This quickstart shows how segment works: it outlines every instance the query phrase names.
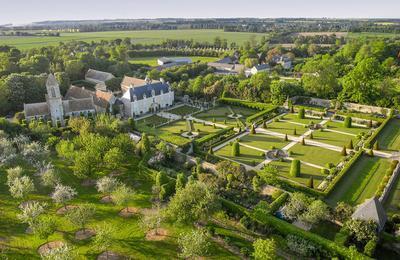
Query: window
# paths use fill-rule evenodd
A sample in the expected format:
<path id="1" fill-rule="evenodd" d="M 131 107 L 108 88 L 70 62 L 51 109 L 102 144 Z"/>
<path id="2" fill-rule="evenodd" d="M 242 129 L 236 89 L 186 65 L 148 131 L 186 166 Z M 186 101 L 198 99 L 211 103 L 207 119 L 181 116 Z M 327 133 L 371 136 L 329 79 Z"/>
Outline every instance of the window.
<path id="1" fill-rule="evenodd" d="M 51 88 L 51 93 L 52 97 L 56 97 L 55 90 L 54 88 Z"/>

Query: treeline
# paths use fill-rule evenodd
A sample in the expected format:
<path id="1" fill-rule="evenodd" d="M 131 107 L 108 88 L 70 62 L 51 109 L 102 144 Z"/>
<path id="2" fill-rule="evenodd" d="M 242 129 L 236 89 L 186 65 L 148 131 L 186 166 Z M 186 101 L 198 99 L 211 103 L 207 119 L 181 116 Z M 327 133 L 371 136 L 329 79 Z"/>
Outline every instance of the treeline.
<path id="1" fill-rule="evenodd" d="M 9 31 L 11 32 L 5 31 L 1 31 L 0 34 L 2 36 L 18 36 L 16 37 L 23 36 L 48 36 L 59 37 L 61 33 L 57 32 L 49 32 L 43 31 L 37 32 L 19 31 Z"/>

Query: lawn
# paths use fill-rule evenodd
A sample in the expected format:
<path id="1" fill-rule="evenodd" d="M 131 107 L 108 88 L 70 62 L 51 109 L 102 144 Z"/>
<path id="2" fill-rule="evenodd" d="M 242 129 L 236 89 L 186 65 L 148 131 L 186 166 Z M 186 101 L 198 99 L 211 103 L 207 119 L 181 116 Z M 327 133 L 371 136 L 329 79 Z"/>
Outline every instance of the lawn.
<path id="1" fill-rule="evenodd" d="M 309 128 L 303 127 L 303 126 L 290 123 L 281 121 L 277 122 L 272 122 L 267 125 L 267 130 L 279 133 L 290 135 L 294 136 L 294 129 L 296 129 L 297 135 L 295 136 L 299 136 L 303 134 L 309 130 Z"/>
<path id="2" fill-rule="evenodd" d="M 365 127 L 355 126 L 350 127 L 352 128 L 348 128 L 344 127 L 344 123 L 342 122 L 330 121 L 332 122 L 329 122 L 325 125 L 330 129 L 334 130 L 348 133 L 356 135 L 362 132 L 367 132 L 371 129 L 369 129 Z"/>
<path id="3" fill-rule="evenodd" d="M 240 155 L 235 157 L 236 156 L 232 156 L 232 146 L 228 144 L 219 150 L 215 152 L 215 155 L 224 157 L 249 166 L 255 166 L 264 161 L 265 157 L 261 151 L 253 149 L 240 145 Z"/>
<path id="4" fill-rule="evenodd" d="M 169 231 L 168 236 L 164 241 L 150 241 L 145 239 L 145 231 L 140 223 L 139 216 L 128 218 L 119 217 L 118 212 L 124 207 L 111 204 L 100 203 L 101 195 L 92 187 L 83 187 L 80 180 L 73 175 L 70 167 L 66 165 L 65 161 L 53 158 L 56 171 L 60 174 L 63 183 L 76 189 L 79 195 L 73 200 L 68 203 L 75 206 L 84 203 L 92 203 L 97 211 L 95 216 L 86 227 L 93 228 L 104 222 L 111 224 L 114 230 L 113 234 L 114 240 L 108 249 L 123 255 L 139 259 L 177 259 L 177 238 L 181 232 L 190 230 L 191 226 L 174 226 L 169 223 L 162 224 L 162 227 Z M 25 232 L 27 225 L 19 222 L 15 215 L 19 213 L 18 206 L 20 202 L 11 197 L 5 184 L 6 178 L 4 168 L 0 168 L 0 204 L 2 212 L 0 216 L 0 237 L 8 239 L 6 243 L 9 248 L 0 252 L 5 259 L 40 259 L 36 249 L 47 241 L 46 240 Z M 49 202 L 46 215 L 52 216 L 57 224 L 57 231 L 49 237 L 48 241 L 62 240 L 75 247 L 80 259 L 95 259 L 100 252 L 94 248 L 92 240 L 76 241 L 73 234 L 79 229 L 71 224 L 65 217 L 55 214 L 55 212 L 60 206 L 51 202 L 49 196 L 51 189 L 42 187 L 36 182 L 37 191 L 26 199 Z M 141 209 L 151 207 L 150 199 L 152 195 L 151 189 L 155 172 L 146 168 L 138 169 L 138 159 L 130 158 L 120 169 L 122 175 L 118 177 L 123 183 L 134 184 L 135 195 L 127 204 Z M 229 252 L 212 243 L 210 254 L 217 258 L 234 258 Z"/>
<path id="5" fill-rule="evenodd" d="M 271 165 L 277 167 L 278 171 L 278 175 L 283 178 L 291 180 L 304 185 L 307 185 L 308 182 L 311 176 L 314 180 L 314 188 L 318 188 L 316 187 L 325 179 L 326 175 L 322 174 L 320 169 L 316 168 L 303 164 L 301 164 L 301 173 L 299 177 L 294 177 L 290 176 L 290 173 L 291 161 L 289 160 L 282 161 L 284 162 L 276 161 L 271 162 L 267 165 Z"/>
<path id="6" fill-rule="evenodd" d="M 299 143 L 294 146 L 288 150 L 292 152 L 291 157 L 298 159 L 302 161 L 318 165 L 322 167 L 326 167 L 326 163 L 332 163 L 337 165 L 343 157 L 339 152 L 334 151 L 327 149 L 315 146 L 309 145 L 303 145 Z M 306 142 L 307 144 L 307 139 Z"/>
<path id="7" fill-rule="evenodd" d="M 14 46 L 20 49 L 38 48 L 48 46 L 57 46 L 59 42 L 82 41 L 89 42 L 98 42 L 102 40 L 106 40 L 123 39 L 127 37 L 131 38 L 133 43 L 150 44 L 158 44 L 167 39 L 172 39 L 191 40 L 203 42 L 213 42 L 217 36 L 227 40 L 229 44 L 233 42 L 239 45 L 241 45 L 252 37 L 255 37 L 255 41 L 268 34 L 260 33 L 236 32 L 224 32 L 223 30 L 209 29 L 199 30 L 161 30 L 127 31 L 115 31 L 93 32 L 60 33 L 60 37 L 16 37 L 0 36 L 0 45 L 9 45 Z"/>
<path id="8" fill-rule="evenodd" d="M 158 57 L 145 57 L 133 58 L 129 59 L 129 62 L 133 64 L 144 64 L 152 67 L 157 66 L 158 66 L 157 59 L 162 57 L 160 56 Z M 188 58 L 192 59 L 192 62 L 199 62 L 206 63 L 215 61 L 219 58 L 215 57 L 211 57 L 195 56 L 189 56 Z M 172 56 L 175 57 L 177 56 Z"/>
<path id="9" fill-rule="evenodd" d="M 167 111 L 168 113 L 177 114 L 175 115 L 185 116 L 189 114 L 195 113 L 195 112 L 199 111 L 199 108 L 194 107 L 186 105 L 181 106 Z"/>
<path id="10" fill-rule="evenodd" d="M 328 203 L 334 206 L 337 202 L 342 201 L 354 205 L 364 202 L 364 200 L 374 196 L 383 177 L 390 164 L 389 160 L 377 157 L 370 157 L 363 155 L 342 178 L 336 185 L 334 189 L 327 199 Z"/>
<path id="11" fill-rule="evenodd" d="M 316 124 L 316 123 L 320 123 L 322 121 L 321 119 L 313 118 L 307 116 L 303 119 L 299 119 L 297 113 L 294 113 L 290 114 L 284 115 L 283 119 L 286 120 L 303 124 L 308 125 L 312 122 Z"/>
<path id="12" fill-rule="evenodd" d="M 142 132 L 148 133 L 150 135 L 158 137 L 161 139 L 179 146 L 183 146 L 189 143 L 191 140 L 182 136 L 181 137 L 181 132 L 187 132 L 187 125 L 186 120 L 178 120 L 180 121 L 175 121 L 157 128 L 147 126 L 142 124 L 138 124 L 138 130 Z M 215 128 L 210 125 L 204 125 L 200 123 L 193 122 L 194 126 L 196 132 L 199 132 L 199 135 L 195 138 L 199 138 L 201 137 L 215 132 L 221 129 L 217 127 Z"/>
<path id="13" fill-rule="evenodd" d="M 378 139 L 379 145 L 381 150 L 392 151 L 396 151 L 400 150 L 400 119 L 391 119 L 381 132 L 379 135 L 377 141 Z"/>
<path id="14" fill-rule="evenodd" d="M 341 147 L 346 146 L 350 143 L 350 139 L 351 141 L 352 139 L 354 147 L 357 142 L 356 138 L 353 136 L 348 135 L 334 132 L 331 132 L 326 130 L 322 131 L 323 132 L 317 130 L 313 132 L 313 140 L 316 141 L 324 143 Z"/>
<path id="15" fill-rule="evenodd" d="M 284 139 L 264 134 L 259 133 L 254 135 L 250 134 L 240 138 L 240 143 L 241 143 L 258 148 L 266 150 L 270 150 L 273 145 L 276 149 L 277 148 L 281 149 L 289 143 L 288 141 L 284 141 Z"/>
<path id="16" fill-rule="evenodd" d="M 135 122 L 139 125 L 137 126 L 143 125 L 151 127 L 157 126 L 168 122 L 169 120 L 163 117 L 162 117 L 155 115 L 151 115 L 151 116 L 138 120 Z"/>
<path id="17" fill-rule="evenodd" d="M 399 214 L 400 212 L 400 178 L 398 177 L 394 185 L 393 185 L 389 195 L 384 205 L 384 206 L 386 210 L 389 214 L 393 213 L 394 214 Z"/>
<path id="18" fill-rule="evenodd" d="M 246 117 L 247 117 L 254 114 L 258 112 L 258 110 L 248 108 L 233 106 L 218 106 L 206 111 L 202 112 L 198 114 L 194 115 L 194 117 L 204 120 L 213 122 L 224 125 L 236 127 L 241 126 L 245 123 Z M 232 114 L 232 111 L 237 114 L 244 116 L 239 119 L 234 119 L 227 117 L 228 115 Z"/>

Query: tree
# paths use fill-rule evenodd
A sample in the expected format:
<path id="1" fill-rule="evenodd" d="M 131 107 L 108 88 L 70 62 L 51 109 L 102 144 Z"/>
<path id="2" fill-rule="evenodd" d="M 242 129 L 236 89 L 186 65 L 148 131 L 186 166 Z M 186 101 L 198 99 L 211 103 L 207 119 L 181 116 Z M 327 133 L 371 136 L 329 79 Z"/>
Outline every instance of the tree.
<path id="1" fill-rule="evenodd" d="M 151 230 L 154 230 L 156 235 L 158 235 L 158 230 L 160 227 L 163 220 L 163 215 L 159 208 L 159 206 L 157 206 L 157 208 L 155 210 L 149 211 L 145 214 L 143 216 L 141 219 L 141 224 L 147 232 Z"/>
<path id="2" fill-rule="evenodd" d="M 351 128 L 352 126 L 352 118 L 348 116 L 346 116 L 344 122 L 344 126 L 347 128 Z"/>
<path id="3" fill-rule="evenodd" d="M 300 175 L 301 169 L 300 170 L 301 166 L 301 162 L 297 159 L 293 159 L 295 160 L 292 160 L 290 171 L 290 176 L 294 177 L 298 177 Z"/>
<path id="4" fill-rule="evenodd" d="M 118 169 L 123 162 L 124 160 L 124 156 L 122 152 L 119 148 L 115 147 L 107 151 L 104 157 L 104 163 L 105 163 L 107 168 L 111 170 L 115 170 Z"/>
<path id="5" fill-rule="evenodd" d="M 303 214 L 299 216 L 299 219 L 308 224 L 312 226 L 312 225 L 316 224 L 322 220 L 324 220 L 328 218 L 329 214 L 329 209 L 327 205 L 323 202 L 320 200 L 315 200 L 311 202 L 311 203 L 307 208 L 307 209 Z"/>
<path id="6" fill-rule="evenodd" d="M 313 177 L 314 176 L 311 176 L 308 181 L 307 186 L 310 188 L 314 188 L 314 181 L 312 180 L 314 180 Z"/>
<path id="7" fill-rule="evenodd" d="M 255 260 L 271 260 L 276 259 L 277 253 L 277 245 L 274 239 L 258 239 L 253 242 L 254 251 L 253 255 Z"/>
<path id="8" fill-rule="evenodd" d="M 112 190 L 111 196 L 112 200 L 116 205 L 121 206 L 126 205 L 133 195 L 133 190 L 124 184 L 120 184 L 113 192 Z"/>
<path id="9" fill-rule="evenodd" d="M 358 219 L 349 219 L 344 225 L 349 231 L 352 236 L 359 242 L 364 243 L 372 239 L 375 239 L 376 237 L 377 224 L 372 220 L 367 221 Z"/>
<path id="10" fill-rule="evenodd" d="M 343 223 L 349 219 L 350 219 L 352 214 L 353 214 L 353 210 L 352 206 L 349 205 L 344 202 L 339 202 L 335 208 L 334 213 L 335 219 Z"/>
<path id="11" fill-rule="evenodd" d="M 351 138 L 347 147 L 349 149 L 354 149 L 354 147 L 352 139 Z"/>
<path id="12" fill-rule="evenodd" d="M 45 260 L 66 260 L 75 259 L 77 256 L 75 252 L 73 250 L 75 249 L 67 244 L 65 244 L 60 247 L 54 248 L 43 254 L 41 254 L 41 258 Z"/>
<path id="13" fill-rule="evenodd" d="M 120 182 L 116 179 L 112 177 L 106 176 L 98 180 L 97 179 L 96 185 L 97 191 L 104 194 L 110 195 L 120 184 Z"/>
<path id="14" fill-rule="evenodd" d="M 185 175 L 182 173 L 178 173 L 177 176 L 175 190 L 177 191 L 182 189 L 183 188 L 184 188 L 186 181 Z"/>
<path id="15" fill-rule="evenodd" d="M 22 177 L 23 169 L 19 166 L 16 167 L 7 169 L 7 182 L 6 182 L 8 186 L 11 186 L 15 179 L 18 178 Z"/>
<path id="16" fill-rule="evenodd" d="M 28 202 L 22 206 L 20 206 L 21 212 L 22 213 L 17 214 L 17 218 L 23 223 L 27 224 L 32 228 L 36 222 L 39 216 L 45 212 L 45 209 L 47 205 L 48 204 L 40 202 L 35 201 L 31 202 Z"/>
<path id="17" fill-rule="evenodd" d="M 343 146 L 341 153 L 342 156 L 347 156 L 346 146 Z"/>
<path id="18" fill-rule="evenodd" d="M 61 204 L 65 207 L 67 202 L 73 199 L 77 194 L 77 192 L 72 188 L 68 186 L 65 186 L 61 184 L 57 184 L 57 185 L 54 190 L 54 191 L 51 195 L 51 197 L 55 203 Z"/>
<path id="19" fill-rule="evenodd" d="M 74 171 L 74 175 L 82 179 L 89 178 L 93 176 L 99 166 L 101 159 L 100 155 L 97 150 L 93 149 L 85 149 L 85 150 L 77 152 L 75 156 L 73 169 Z"/>
<path id="20" fill-rule="evenodd" d="M 143 155 L 150 151 L 150 142 L 146 133 L 143 133 L 142 136 L 142 138 L 139 144 L 141 154 Z"/>
<path id="21" fill-rule="evenodd" d="M 65 71 L 68 75 L 71 80 L 74 81 L 83 78 L 84 74 L 84 64 L 79 60 L 71 60 L 65 62 Z"/>
<path id="22" fill-rule="evenodd" d="M 67 212 L 66 217 L 72 224 L 81 228 L 84 229 L 87 223 L 94 215 L 96 210 L 93 204 L 84 204 L 82 205 L 77 206 L 79 207 L 74 208 Z"/>
<path id="23" fill-rule="evenodd" d="M 300 119 L 304 119 L 305 117 L 305 109 L 302 107 L 300 107 L 298 113 L 298 118 Z"/>
<path id="24" fill-rule="evenodd" d="M 60 178 L 53 168 L 47 170 L 41 174 L 41 182 L 43 186 L 48 187 L 54 187 L 58 184 L 60 183 Z"/>
<path id="25" fill-rule="evenodd" d="M 10 191 L 12 197 L 18 199 L 24 199 L 28 194 L 33 192 L 34 190 L 35 192 L 35 187 L 33 181 L 27 176 L 21 176 L 23 177 L 18 177 L 14 179 L 9 187 L 9 191 Z"/>
<path id="26" fill-rule="evenodd" d="M 252 124 L 251 127 L 250 134 L 254 134 L 252 135 L 256 134 L 256 132 L 254 124 Z"/>
<path id="27" fill-rule="evenodd" d="M 239 142 L 235 141 L 234 141 L 232 145 L 232 156 L 240 156 L 240 147 Z"/>
<path id="28" fill-rule="evenodd" d="M 96 236 L 94 237 L 93 242 L 95 248 L 100 251 L 103 251 L 110 247 L 114 241 L 115 240 L 113 235 L 115 231 L 114 227 L 110 224 L 104 222 L 104 223 L 101 224 L 95 227 Z"/>
<path id="29" fill-rule="evenodd" d="M 39 237 L 40 239 L 44 239 L 48 240 L 48 237 L 53 234 L 56 230 L 57 227 L 57 223 L 55 218 L 46 216 L 39 219 L 34 224 L 32 229 L 33 233 Z"/>
<path id="30" fill-rule="evenodd" d="M 285 205 L 284 209 L 284 213 L 287 218 L 293 220 L 297 219 L 307 208 L 310 203 L 310 198 L 307 197 L 304 193 L 296 192 L 291 195 L 289 202 Z"/>
<path id="31" fill-rule="evenodd" d="M 189 232 L 181 234 L 178 239 L 178 244 L 181 252 L 180 255 L 183 258 L 195 258 L 203 256 L 205 256 L 208 252 L 210 245 L 206 234 L 204 230 L 193 230 Z"/>
<path id="32" fill-rule="evenodd" d="M 171 199 L 167 207 L 166 212 L 166 216 L 172 220 L 181 223 L 189 223 L 200 219 L 210 215 L 216 208 L 217 204 L 216 196 L 214 192 L 209 189 L 204 183 L 198 182 L 189 183 L 184 188 L 176 192 L 176 193 Z"/>

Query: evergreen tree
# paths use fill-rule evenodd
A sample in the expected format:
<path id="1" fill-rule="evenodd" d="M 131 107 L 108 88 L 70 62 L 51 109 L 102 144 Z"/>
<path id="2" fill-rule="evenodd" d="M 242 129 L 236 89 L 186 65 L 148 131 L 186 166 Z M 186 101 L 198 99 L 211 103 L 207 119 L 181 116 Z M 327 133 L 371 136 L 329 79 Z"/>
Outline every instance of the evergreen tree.
<path id="1" fill-rule="evenodd" d="M 350 141 L 348 145 L 349 150 L 350 149 L 354 149 L 353 142 L 351 138 Z"/>
<path id="2" fill-rule="evenodd" d="M 240 146 L 238 142 L 236 141 L 235 141 L 232 146 L 232 156 L 239 156 L 240 154 Z"/>
<path id="3" fill-rule="evenodd" d="M 306 145 L 305 140 L 306 139 L 302 138 L 301 143 L 302 145 Z"/>
<path id="4" fill-rule="evenodd" d="M 293 135 L 297 135 L 297 131 L 296 128 L 294 128 Z"/>
<path id="5" fill-rule="evenodd" d="M 284 140 L 287 141 L 288 141 L 288 137 L 286 133 L 285 136 Z"/>
<path id="6" fill-rule="evenodd" d="M 341 153 L 342 156 L 347 156 L 347 153 L 346 146 L 343 146 Z"/>
<path id="7" fill-rule="evenodd" d="M 377 140 L 374 144 L 373 149 L 375 150 L 379 150 L 379 144 Z"/>
<path id="8" fill-rule="evenodd" d="M 313 177 L 311 176 L 308 181 L 307 187 L 308 186 L 310 188 L 314 188 L 314 184 Z"/>
<path id="9" fill-rule="evenodd" d="M 254 125 L 251 125 L 250 135 L 251 134 L 256 134 L 256 131 Z"/>
<path id="10" fill-rule="evenodd" d="M 298 177 L 300 174 L 301 169 L 301 165 L 300 160 L 296 159 L 295 159 L 293 160 L 292 160 L 290 172 L 290 176 L 294 177 Z"/>
<path id="11" fill-rule="evenodd" d="M 347 128 L 351 128 L 352 126 L 352 118 L 348 116 L 347 116 L 344 121 L 344 126 Z"/>
<path id="12" fill-rule="evenodd" d="M 304 119 L 305 117 L 305 109 L 304 108 L 300 108 L 298 112 L 298 118 L 300 119 Z"/>

